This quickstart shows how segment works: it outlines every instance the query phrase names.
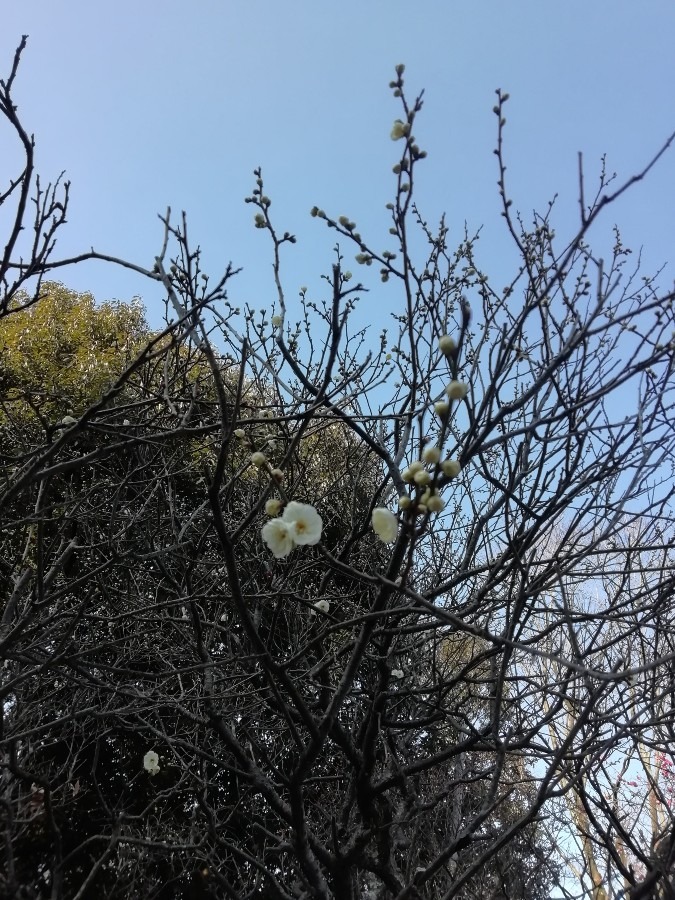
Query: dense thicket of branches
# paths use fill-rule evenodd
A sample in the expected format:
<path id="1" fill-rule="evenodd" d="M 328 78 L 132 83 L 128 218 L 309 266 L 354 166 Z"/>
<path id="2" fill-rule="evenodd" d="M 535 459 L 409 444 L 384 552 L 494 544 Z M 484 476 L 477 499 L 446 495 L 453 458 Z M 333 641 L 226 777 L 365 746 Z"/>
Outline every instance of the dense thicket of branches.
<path id="1" fill-rule="evenodd" d="M 673 295 L 639 272 L 616 231 L 611 259 L 596 259 L 587 242 L 588 229 L 621 194 L 602 174 L 595 197 L 580 196 L 580 230 L 565 241 L 554 236 L 551 210 L 529 223 L 513 213 L 504 178 L 504 96 L 498 93 L 498 162 L 504 221 L 518 257 L 509 285 L 496 287 L 480 261 L 477 239 L 465 234 L 455 250 L 444 222 L 432 230 L 413 203 L 414 183 L 425 156 L 416 139 L 421 100 L 408 104 L 400 66 L 392 86 L 401 108 L 391 135 L 399 152 L 387 252 L 344 217 L 311 210 L 339 240 L 322 299 L 302 294 L 298 325 L 284 295 L 281 258 L 296 238 L 276 228 L 259 171 L 251 197 L 256 225 L 270 240 L 277 294 L 273 310 L 238 313 L 228 302 L 232 267 L 215 283 L 203 274 L 184 227 L 165 216 L 162 250 L 146 267 L 90 252 L 72 261 L 55 258 L 54 239 L 66 216 L 68 185 L 41 186 L 34 171 L 33 146 L 11 99 L 21 51 L 0 91 L 0 112 L 24 149 L 25 166 L 2 186 L 1 201 L 14 211 L 0 268 L 1 669 L 2 887 L 4 897 L 451 898 L 593 897 L 672 897 L 675 613 L 673 583 Z M 137 304 L 98 307 L 48 278 L 87 257 L 120 263 L 163 285 L 172 317 L 163 331 L 150 332 Z M 324 520 L 321 541 L 276 558 L 260 537 L 273 500 L 311 504 Z M 367 283 L 377 271 L 394 312 L 392 329 L 373 340 L 349 321 L 366 286 L 347 270 L 354 255 Z M 377 540 L 370 517 L 384 507 L 399 517 L 393 543 Z"/>

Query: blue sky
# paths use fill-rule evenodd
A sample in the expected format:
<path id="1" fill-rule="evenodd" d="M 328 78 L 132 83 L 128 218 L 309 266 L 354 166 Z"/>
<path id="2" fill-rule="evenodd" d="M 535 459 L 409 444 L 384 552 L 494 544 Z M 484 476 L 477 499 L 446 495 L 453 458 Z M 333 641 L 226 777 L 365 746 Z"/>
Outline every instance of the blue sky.
<path id="1" fill-rule="evenodd" d="M 168 205 L 187 212 L 191 236 L 204 250 L 204 269 L 216 276 L 230 260 L 245 269 L 230 288 L 233 302 L 268 307 L 274 296 L 268 236 L 252 227 L 253 209 L 242 202 L 253 186 L 252 168 L 261 164 L 277 227 L 299 236 L 286 255 L 286 288 L 291 298 L 302 283 L 318 295 L 333 259 L 335 235 L 307 214 L 315 203 L 334 215 L 347 214 L 378 250 L 387 246 L 388 219 L 383 205 L 392 198 L 397 147 L 388 136 L 399 110 L 388 86 L 396 63 L 405 62 L 409 94 L 425 89 L 425 105 L 415 136 L 428 155 L 416 199 L 431 222 L 444 210 L 458 242 L 466 220 L 471 230 L 484 226 L 479 257 L 485 271 L 507 272 L 509 260 L 496 186 L 494 90 L 509 90 L 507 152 L 513 205 L 527 215 L 559 193 L 555 223 L 558 234 L 572 234 L 577 224 L 577 151 L 583 151 L 588 183 L 595 181 L 601 155 L 607 152 L 608 168 L 626 178 L 644 164 L 675 127 L 675 5 L 669 0 L 637 4 L 628 0 L 567 0 L 563 5 L 539 0 L 404 3 L 393 0 L 358 2 L 227 0 L 93 3 L 89 0 L 24 0 L 5 5 L 0 41 L 0 69 L 5 76 L 22 32 L 30 36 L 15 93 L 26 128 L 36 134 L 38 167 L 45 179 L 65 170 L 73 185 L 69 224 L 62 232 L 57 252 L 64 257 L 93 247 L 150 266 L 162 238 L 157 216 Z M 675 151 L 607 215 L 596 236 L 602 246 L 614 221 L 621 226 L 626 244 L 642 251 L 649 270 L 675 258 Z M 158 323 L 163 297 L 158 286 L 110 266 L 94 262 L 58 275 L 70 287 L 90 290 L 100 299 L 143 296 L 151 319 Z M 396 298 L 383 289 L 374 268 L 357 272 L 369 283 L 378 317 L 396 306 Z M 0 132 L 3 159 L 12 158 L 7 130 Z M 672 265 L 663 276 L 663 285 L 673 283 Z"/>

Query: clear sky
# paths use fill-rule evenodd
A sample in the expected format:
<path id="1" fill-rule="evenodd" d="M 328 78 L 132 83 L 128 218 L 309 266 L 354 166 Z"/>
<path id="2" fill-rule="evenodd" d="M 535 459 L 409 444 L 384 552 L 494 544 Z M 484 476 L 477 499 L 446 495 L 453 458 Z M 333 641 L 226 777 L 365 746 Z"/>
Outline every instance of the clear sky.
<path id="1" fill-rule="evenodd" d="M 321 274 L 330 270 L 335 235 L 307 214 L 315 202 L 332 215 L 347 214 L 378 250 L 387 247 L 386 204 L 395 186 L 391 168 L 399 149 L 388 136 L 399 110 L 388 87 L 395 63 L 404 62 L 410 95 L 425 88 L 425 107 L 414 134 L 428 155 L 416 198 L 431 222 L 444 210 L 458 241 L 466 221 L 472 230 L 485 225 L 480 260 L 485 271 L 501 271 L 506 262 L 496 183 L 494 90 L 509 90 L 507 152 L 513 205 L 527 215 L 558 193 L 557 233 L 572 234 L 577 224 L 577 151 L 583 151 L 589 184 L 595 180 L 603 152 L 621 179 L 642 166 L 675 128 L 675 4 L 670 0 L 564 0 L 477 0 L 404 3 L 393 0 L 286 0 L 185 0 L 93 2 L 89 0 L 4 0 L 0 33 L 0 70 L 5 77 L 22 32 L 30 36 L 15 93 L 26 128 L 36 134 L 38 167 L 45 179 L 65 170 L 73 185 L 69 224 L 61 235 L 58 253 L 64 257 L 93 247 L 150 266 L 162 240 L 157 214 L 168 206 L 187 212 L 192 239 L 203 247 L 205 269 L 216 276 L 230 260 L 246 269 L 231 286 L 230 299 L 268 307 L 274 295 L 267 235 L 252 228 L 253 209 L 242 202 L 253 186 L 252 169 L 261 164 L 277 227 L 298 234 L 298 244 L 287 248 L 287 291 L 291 297 L 303 283 L 319 295 Z M 671 152 L 650 177 L 611 211 L 597 235 L 601 243 L 616 220 L 629 247 L 641 248 L 648 270 L 675 259 L 675 152 Z M 160 287 L 98 262 L 58 274 L 67 285 L 103 298 L 142 296 L 155 323 L 163 307 Z M 373 269 L 357 271 L 372 286 L 373 307 L 383 314 L 397 303 Z M 3 182 L 14 154 L 6 129 L 0 133 Z M 672 264 L 663 276 L 663 285 L 673 283 Z"/>

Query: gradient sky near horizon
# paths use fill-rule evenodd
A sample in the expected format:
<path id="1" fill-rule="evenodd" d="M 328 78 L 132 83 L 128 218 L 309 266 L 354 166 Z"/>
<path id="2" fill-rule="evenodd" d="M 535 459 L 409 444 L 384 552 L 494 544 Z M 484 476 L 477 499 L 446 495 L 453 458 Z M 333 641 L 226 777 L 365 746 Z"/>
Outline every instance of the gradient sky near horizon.
<path id="1" fill-rule="evenodd" d="M 558 193 L 553 221 L 558 236 L 571 236 L 579 225 L 577 152 L 583 152 L 588 196 L 597 180 L 603 153 L 617 185 L 645 165 L 675 128 L 675 4 L 670 0 L 568 0 L 562 5 L 535 0 L 401 3 L 396 0 L 342 0 L 339 4 L 310 0 L 218 0 L 94 3 L 89 0 L 5 2 L 0 31 L 0 76 L 6 77 L 22 33 L 30 35 L 14 92 L 25 127 L 36 136 L 38 169 L 44 179 L 54 179 L 63 169 L 73 184 L 69 223 L 62 231 L 55 256 L 67 257 L 92 247 L 150 268 L 163 236 L 157 213 L 186 210 L 191 238 L 203 248 L 203 268 L 216 277 L 230 261 L 244 270 L 229 287 L 232 302 L 269 308 L 274 298 L 269 238 L 253 226 L 253 208 L 242 201 L 253 187 L 253 167 L 262 166 L 276 227 L 297 234 L 298 244 L 285 247 L 285 286 L 290 299 L 304 283 L 316 300 L 326 288 L 320 274 L 330 271 L 336 235 L 308 213 L 315 203 L 332 215 L 347 214 L 376 250 L 388 247 L 387 202 L 394 198 L 391 168 L 400 150 L 388 135 L 400 110 L 388 87 L 396 63 L 404 62 L 409 96 L 425 90 L 425 104 L 414 135 L 429 155 L 417 177 L 416 200 L 431 224 L 445 211 L 452 241 L 483 226 L 478 255 L 483 270 L 507 277 L 512 259 L 500 212 L 496 182 L 494 90 L 509 91 L 506 155 L 510 196 L 527 220 Z M 611 227 L 617 222 L 626 245 L 640 251 L 648 273 L 671 261 L 660 278 L 663 286 L 673 285 L 675 256 L 675 148 L 613 208 L 591 234 L 605 249 L 611 245 Z M 58 279 L 76 290 L 91 290 L 98 299 L 143 297 L 154 325 L 164 309 L 161 286 L 121 269 L 98 262 L 58 271 Z M 380 327 L 397 302 L 390 285 L 380 285 L 376 266 L 366 270 L 349 263 L 356 249 L 343 244 L 346 262 L 370 289 L 366 317 Z M 4 126 L 0 130 L 1 175 L 4 185 L 19 161 L 11 132 Z"/>

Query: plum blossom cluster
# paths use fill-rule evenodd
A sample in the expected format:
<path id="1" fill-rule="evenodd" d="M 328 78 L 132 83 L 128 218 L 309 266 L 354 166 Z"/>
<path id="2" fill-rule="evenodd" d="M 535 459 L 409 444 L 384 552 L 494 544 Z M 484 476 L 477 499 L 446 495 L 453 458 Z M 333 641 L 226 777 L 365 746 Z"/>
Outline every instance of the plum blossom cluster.
<path id="1" fill-rule="evenodd" d="M 414 498 L 407 493 L 400 496 L 398 502 L 399 509 L 403 511 L 413 508 L 419 514 L 442 512 L 445 506 L 445 501 L 439 494 L 435 486 L 441 473 L 447 479 L 455 478 L 461 472 L 461 463 L 456 459 L 442 458 L 441 446 L 430 444 L 423 449 L 420 459 L 413 462 L 401 473 L 403 481 L 409 484 L 415 492 Z M 441 431 L 441 444 L 452 402 L 464 400 L 470 391 L 467 383 L 452 378 L 444 392 L 448 399 L 437 401 L 433 408 L 443 424 Z M 380 540 L 385 543 L 395 543 L 398 533 L 398 519 L 389 509 L 381 507 L 373 510 L 371 523 L 374 531 Z M 454 359 L 458 351 L 457 343 L 450 335 L 442 335 L 438 343 L 439 350 L 449 359 Z"/>
<path id="2" fill-rule="evenodd" d="M 417 512 L 423 514 L 427 512 L 436 513 L 443 510 L 445 502 L 434 486 L 440 473 L 448 479 L 454 479 L 461 471 L 461 463 L 456 459 L 442 457 L 441 447 L 431 443 L 423 449 L 420 459 L 413 462 L 401 473 L 403 481 L 411 485 L 416 494 L 415 499 L 406 493 L 399 497 L 399 508 L 404 511 L 414 506 Z M 446 387 L 444 392 L 447 398 L 434 403 L 434 409 L 443 424 L 441 431 L 441 439 L 445 429 L 445 424 L 450 412 L 452 402 L 464 400 L 469 392 L 469 384 L 453 378 Z M 458 351 L 457 342 L 449 335 L 442 335 L 438 342 L 439 350 L 449 359 L 455 359 Z"/>
<path id="3" fill-rule="evenodd" d="M 286 556 L 298 545 L 315 545 L 320 541 L 322 530 L 322 521 L 321 517 L 313 506 L 295 501 L 290 501 L 286 506 L 281 517 L 271 519 L 262 529 L 261 536 L 275 558 L 282 558 Z M 281 507 L 279 501 L 268 501 L 266 508 L 268 514 L 276 515 Z"/>

